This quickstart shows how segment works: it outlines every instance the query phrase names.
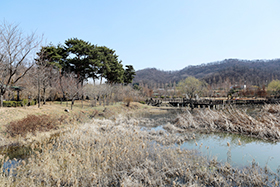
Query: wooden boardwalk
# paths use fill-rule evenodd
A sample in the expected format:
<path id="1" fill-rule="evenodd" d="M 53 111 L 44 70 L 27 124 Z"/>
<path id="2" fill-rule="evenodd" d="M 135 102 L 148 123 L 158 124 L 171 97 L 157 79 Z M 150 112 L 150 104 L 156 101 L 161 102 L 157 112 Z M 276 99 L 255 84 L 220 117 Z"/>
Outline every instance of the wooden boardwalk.
<path id="1" fill-rule="evenodd" d="M 219 99 L 202 99 L 196 100 L 184 99 L 167 99 L 163 100 L 159 99 L 152 99 L 152 98 L 149 100 L 145 100 L 148 105 L 156 106 L 160 106 L 163 104 L 168 104 L 174 107 L 182 107 L 201 108 L 219 108 L 219 106 L 230 105 L 255 105 L 274 104 L 278 104 L 280 103 L 280 99 L 247 99 L 241 100 L 235 99 L 237 100 L 231 99 L 233 100 Z"/>

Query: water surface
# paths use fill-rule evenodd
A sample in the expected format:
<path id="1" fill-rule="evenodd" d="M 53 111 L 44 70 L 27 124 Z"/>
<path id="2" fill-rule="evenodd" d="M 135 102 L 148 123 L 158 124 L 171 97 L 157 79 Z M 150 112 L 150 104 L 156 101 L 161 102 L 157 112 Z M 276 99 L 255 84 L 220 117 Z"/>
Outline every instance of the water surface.
<path id="1" fill-rule="evenodd" d="M 183 149 L 197 149 L 201 152 L 208 157 L 216 157 L 218 161 L 227 162 L 234 166 L 237 166 L 241 167 L 251 165 L 253 161 L 262 167 L 268 166 L 273 172 L 276 172 L 278 167 L 280 164 L 280 143 L 276 143 L 268 141 L 264 141 L 259 139 L 228 133 L 212 133 L 210 134 L 196 134 L 196 139 L 186 142 L 179 146 Z"/>
<path id="2" fill-rule="evenodd" d="M 202 154 L 210 159 L 216 157 L 218 161 L 225 163 L 226 162 L 230 163 L 233 166 L 241 168 L 252 164 L 252 162 L 257 163 L 259 166 L 264 167 L 266 166 L 274 172 L 277 172 L 278 166 L 280 166 L 280 144 L 278 141 L 277 143 L 254 138 L 236 134 L 226 133 L 212 133 L 208 134 L 200 133 L 195 133 L 195 139 L 190 140 L 178 146 L 182 149 L 194 150 L 198 150 Z M 157 131 L 160 130 L 164 130 L 162 125 L 149 129 Z"/>

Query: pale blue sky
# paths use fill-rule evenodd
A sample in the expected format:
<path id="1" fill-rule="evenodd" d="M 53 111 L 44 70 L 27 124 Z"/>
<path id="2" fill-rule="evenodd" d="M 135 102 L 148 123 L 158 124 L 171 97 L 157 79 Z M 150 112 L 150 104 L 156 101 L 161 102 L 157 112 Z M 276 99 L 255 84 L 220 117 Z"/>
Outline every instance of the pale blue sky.
<path id="1" fill-rule="evenodd" d="M 44 0 L 0 0 L 0 18 L 10 23 L 18 23 L 26 34 L 35 31 L 39 35 L 43 33 L 47 43 L 64 43 L 65 39 L 76 37 L 95 44 L 115 49 L 124 64 L 132 64 L 136 70 L 152 67 L 165 70 L 178 70 L 187 66 L 223 60 L 229 58 L 250 59 L 271 59 L 280 58 L 280 0 L 274 0 L 149 0 Z"/>

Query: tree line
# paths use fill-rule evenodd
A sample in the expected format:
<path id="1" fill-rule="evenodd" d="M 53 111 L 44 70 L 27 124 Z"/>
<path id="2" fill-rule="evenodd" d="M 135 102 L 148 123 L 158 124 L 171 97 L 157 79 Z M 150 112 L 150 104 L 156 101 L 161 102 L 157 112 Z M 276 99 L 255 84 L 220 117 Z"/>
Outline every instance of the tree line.
<path id="1" fill-rule="evenodd" d="M 135 71 L 132 65 L 126 65 L 124 69 L 121 61 L 116 53 L 116 51 L 105 46 L 98 46 L 86 41 L 80 39 L 74 38 L 67 39 L 64 43 L 56 46 L 51 44 L 47 46 L 40 46 L 42 38 L 37 36 L 33 33 L 29 35 L 24 35 L 20 28 L 16 25 L 3 22 L 0 26 L 0 105 L 3 106 L 3 97 L 5 93 L 10 91 L 12 86 L 18 85 L 22 85 L 27 88 L 23 94 L 26 98 L 31 99 L 35 97 L 33 93 L 37 93 L 37 97 L 39 104 L 43 93 L 44 103 L 46 99 L 46 93 L 48 92 L 49 97 L 54 98 L 57 94 L 55 90 L 60 89 L 64 99 L 66 98 L 74 100 L 80 94 L 83 89 L 85 82 L 92 79 L 94 83 L 98 79 L 103 83 L 105 78 L 106 83 L 111 85 L 116 84 L 127 85 L 131 83 L 135 75 Z"/>

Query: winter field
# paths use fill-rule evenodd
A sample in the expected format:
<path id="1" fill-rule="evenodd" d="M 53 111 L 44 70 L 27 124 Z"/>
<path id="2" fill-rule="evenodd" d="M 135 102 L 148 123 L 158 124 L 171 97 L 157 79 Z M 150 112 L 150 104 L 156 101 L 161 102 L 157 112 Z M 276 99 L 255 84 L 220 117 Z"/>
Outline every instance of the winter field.
<path id="1" fill-rule="evenodd" d="M 51 128 L 47 123 L 41 126 L 24 133 L 17 128 L 18 123 L 14 123 L 14 128 L 7 127 L 1 134 L 4 143 L 9 146 L 2 146 L 0 186 L 7 186 L 279 186 L 279 174 L 267 166 L 259 166 L 257 162 L 252 162 L 241 167 L 228 161 L 219 160 L 215 155 L 211 156 L 203 153 L 202 146 L 206 150 L 212 150 L 207 146 L 207 142 L 203 143 L 203 137 L 198 134 L 212 135 L 211 133 L 233 134 L 238 136 L 235 145 L 241 146 L 246 143 L 242 137 L 249 137 L 251 141 L 267 141 L 275 144 L 280 140 L 279 131 L 280 109 L 278 105 L 272 106 L 264 106 L 253 115 L 249 114 L 243 109 L 238 109 L 230 107 L 222 111 L 204 109 L 191 111 L 187 110 L 169 112 L 157 110 L 138 104 L 133 104 L 129 109 L 120 105 L 114 108 L 100 109 L 93 118 L 93 112 L 85 109 L 80 109 L 81 113 L 66 114 L 66 117 L 58 117 L 53 119 L 62 123 L 56 124 Z M 224 143 L 224 150 L 234 146 L 231 142 Z M 184 147 L 187 143 L 194 144 L 194 148 Z"/>

